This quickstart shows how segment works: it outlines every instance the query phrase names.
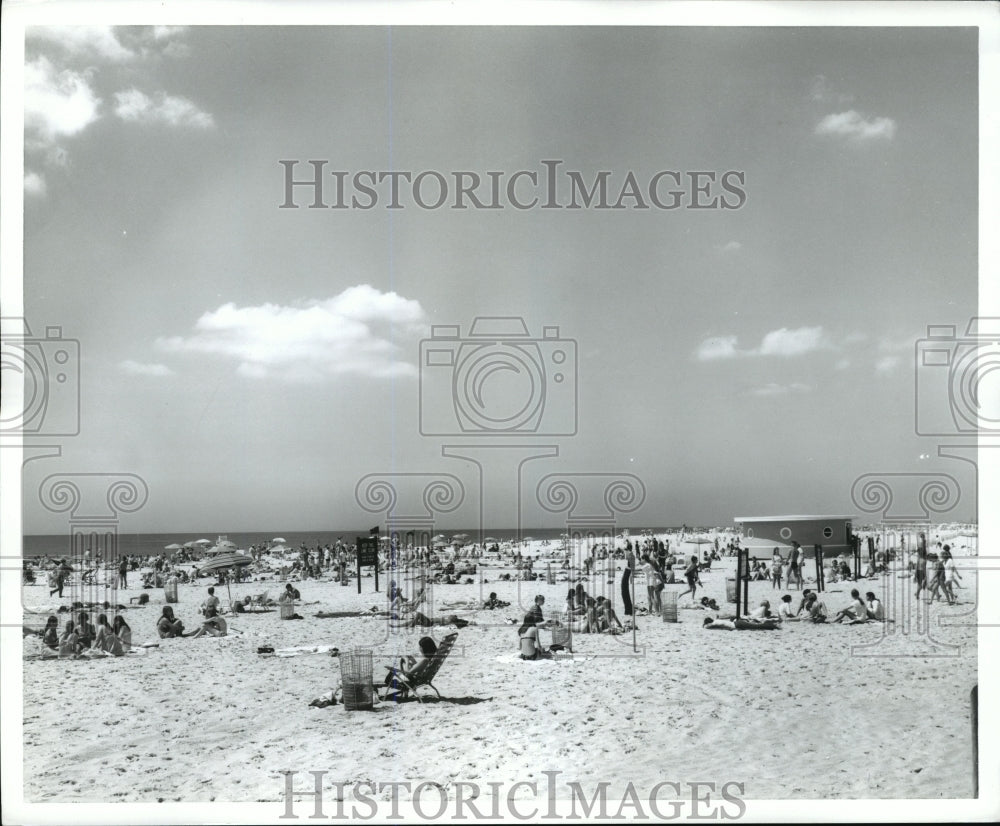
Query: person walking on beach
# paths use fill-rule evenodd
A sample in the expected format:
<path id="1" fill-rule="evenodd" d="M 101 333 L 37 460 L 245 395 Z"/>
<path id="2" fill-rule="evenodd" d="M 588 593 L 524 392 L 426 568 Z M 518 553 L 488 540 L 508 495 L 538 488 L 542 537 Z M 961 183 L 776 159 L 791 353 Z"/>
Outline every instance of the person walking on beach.
<path id="1" fill-rule="evenodd" d="M 684 573 L 685 578 L 688 584 L 688 589 L 679 594 L 678 598 L 682 597 L 689 593 L 691 594 L 692 600 L 694 599 L 698 582 L 698 560 L 696 555 L 691 555 L 689 563 Z"/>
<path id="2" fill-rule="evenodd" d="M 959 586 L 958 581 L 961 577 L 958 571 L 957 566 L 951 553 L 949 545 L 945 545 L 942 554 L 945 560 L 945 575 L 944 590 L 950 604 L 957 600 L 954 589 Z"/>
<path id="3" fill-rule="evenodd" d="M 122 589 L 128 589 L 127 573 L 128 571 L 128 555 L 123 555 L 119 564 L 118 572 L 119 574 L 119 584 Z"/>
<path id="4" fill-rule="evenodd" d="M 927 574 L 927 562 L 926 547 L 922 541 L 917 550 L 917 557 L 914 572 L 914 580 L 916 584 L 916 591 L 915 598 L 919 599 L 922 590 L 925 590 L 927 586 L 926 580 Z M 924 535 L 921 534 L 921 540 Z"/>

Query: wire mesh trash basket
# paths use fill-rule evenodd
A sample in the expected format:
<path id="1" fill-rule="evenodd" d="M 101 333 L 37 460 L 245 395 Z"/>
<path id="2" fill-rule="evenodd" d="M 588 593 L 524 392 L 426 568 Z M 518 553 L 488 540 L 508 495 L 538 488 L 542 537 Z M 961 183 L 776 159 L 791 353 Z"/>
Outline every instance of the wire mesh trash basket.
<path id="1" fill-rule="evenodd" d="M 572 651 L 572 645 L 571 630 L 569 626 L 552 626 L 551 631 L 552 640 L 551 645 L 554 646 L 558 645 L 563 647 L 565 650 Z"/>
<path id="2" fill-rule="evenodd" d="M 164 594 L 166 603 L 179 603 L 178 592 L 178 579 L 172 576 L 167 579 L 164 585 Z"/>
<path id="3" fill-rule="evenodd" d="M 371 649 L 356 648 L 348 652 L 341 652 L 338 658 L 340 662 L 343 704 L 346 710 L 372 710 L 374 703 L 373 670 L 373 658 Z"/>
<path id="4" fill-rule="evenodd" d="M 737 582 L 735 577 L 726 577 L 726 600 L 731 603 L 735 603 L 737 598 Z"/>
<path id="5" fill-rule="evenodd" d="M 279 604 L 280 612 L 280 619 L 284 620 L 293 618 L 295 614 L 295 604 L 289 601 L 290 602 L 283 602 Z"/>
<path id="6" fill-rule="evenodd" d="M 661 595 L 662 602 L 661 613 L 663 621 L 674 623 L 678 622 L 677 611 L 677 591 L 663 591 Z"/>

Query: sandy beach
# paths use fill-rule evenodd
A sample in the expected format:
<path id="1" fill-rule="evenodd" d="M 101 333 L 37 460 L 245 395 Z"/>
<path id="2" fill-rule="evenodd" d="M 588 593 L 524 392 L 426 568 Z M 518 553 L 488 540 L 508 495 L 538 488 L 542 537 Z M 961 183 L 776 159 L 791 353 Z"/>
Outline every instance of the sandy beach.
<path id="1" fill-rule="evenodd" d="M 316 612 L 350 613 L 385 607 L 385 576 L 376 595 L 372 577 L 362 578 L 362 593 L 326 579 L 299 581 L 301 620 L 280 620 L 278 611 L 233 616 L 226 638 L 158 639 L 154 627 L 164 601 L 163 589 L 149 589 L 150 604 L 124 611 L 136 644 L 158 643 L 125 657 L 90 660 L 26 659 L 24 666 L 24 797 L 34 801 L 284 801 L 284 771 L 297 771 L 296 788 L 309 786 L 309 771 L 324 771 L 324 782 L 434 783 L 452 798 L 460 784 L 543 782 L 556 771 L 561 789 L 575 781 L 590 794 L 602 781 L 610 783 L 609 799 L 630 780 L 638 789 L 683 777 L 742 783 L 744 799 L 969 797 L 973 792 L 969 692 L 978 679 L 972 576 L 955 605 L 921 602 L 905 636 L 880 623 L 853 626 L 789 623 L 774 633 L 703 630 L 704 613 L 680 599 L 677 623 L 639 615 L 634 651 L 631 635 L 573 635 L 573 656 L 524 662 L 518 657 L 516 624 L 537 593 L 546 596 L 546 616 L 562 609 L 569 583 L 500 581 L 497 562 L 479 566 L 474 584 L 435 585 L 430 593 L 434 617 L 456 614 L 469 622 L 434 682 L 443 700 L 377 703 L 371 712 L 308 705 L 340 683 L 340 665 L 328 649 L 373 646 L 376 680 L 400 653 L 415 653 L 423 628 L 392 630 L 384 616 L 315 617 Z M 736 561 L 726 557 L 701 576 L 706 592 L 727 612 L 725 581 Z M 192 629 L 209 580 L 181 587 L 175 613 Z M 30 622 L 59 605 L 42 585 L 23 589 Z M 623 561 L 611 560 L 614 567 L 582 580 L 591 594 L 617 590 Z M 828 583 L 824 599 L 832 611 L 847 606 L 852 582 Z M 274 580 L 233 585 L 234 597 L 285 588 Z M 763 581 L 750 583 L 751 605 L 787 592 Z M 895 574 L 857 583 L 885 600 Z M 493 591 L 511 607 L 494 611 L 469 609 Z M 642 578 L 635 587 L 639 606 L 646 605 Z M 27 637 L 26 655 L 39 650 L 38 639 Z M 136 582 L 118 600 L 143 592 Z M 438 641 L 455 627 L 432 628 Z M 278 655 L 259 655 L 259 647 L 273 647 Z M 896 584 L 912 594 L 906 574 Z M 392 786 L 373 796 L 389 800 Z"/>

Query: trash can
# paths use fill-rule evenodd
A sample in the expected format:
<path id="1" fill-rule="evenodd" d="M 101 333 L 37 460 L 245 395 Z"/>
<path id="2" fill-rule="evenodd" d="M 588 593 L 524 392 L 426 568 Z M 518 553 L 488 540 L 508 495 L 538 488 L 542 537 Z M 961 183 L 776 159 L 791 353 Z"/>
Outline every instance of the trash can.
<path id="1" fill-rule="evenodd" d="M 175 576 L 171 576 L 164 582 L 164 589 L 165 601 L 168 603 L 176 603 L 179 601 L 178 596 L 178 580 Z"/>
<path id="2" fill-rule="evenodd" d="M 558 645 L 562 646 L 565 650 L 572 651 L 572 643 L 571 630 L 568 625 L 560 625 L 551 627 L 552 646 Z"/>
<path id="3" fill-rule="evenodd" d="M 340 653 L 339 658 L 341 673 L 343 704 L 346 710 L 372 710 L 374 703 L 373 668 L 372 650 L 365 648 L 355 648 L 351 651 Z"/>
<path id="4" fill-rule="evenodd" d="M 288 619 L 292 619 L 295 614 L 295 605 L 291 600 L 286 602 L 281 602 L 279 606 L 280 610 L 280 619 L 284 620 Z"/>
<path id="5" fill-rule="evenodd" d="M 678 623 L 677 610 L 677 592 L 673 590 L 669 591 L 664 590 L 661 594 L 662 605 L 661 611 L 663 622 Z"/>
<path id="6" fill-rule="evenodd" d="M 726 582 L 726 596 L 727 602 L 734 603 L 737 601 L 737 581 L 735 577 L 727 577 Z"/>

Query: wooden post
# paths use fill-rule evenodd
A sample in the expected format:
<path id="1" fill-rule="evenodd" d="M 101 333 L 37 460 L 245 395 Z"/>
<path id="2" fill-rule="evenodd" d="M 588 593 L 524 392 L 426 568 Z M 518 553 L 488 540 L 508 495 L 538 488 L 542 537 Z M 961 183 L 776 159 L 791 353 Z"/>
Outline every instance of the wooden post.
<path id="1" fill-rule="evenodd" d="M 741 617 L 741 604 L 743 588 L 743 549 L 738 549 L 737 554 L 735 594 L 735 599 L 736 607 L 735 611 L 737 619 Z"/>
<path id="2" fill-rule="evenodd" d="M 817 575 L 816 578 L 817 591 L 821 592 L 825 590 L 825 578 L 823 554 L 823 550 L 822 546 L 818 544 L 814 546 L 814 555 Z"/>
<path id="3" fill-rule="evenodd" d="M 972 688 L 970 696 L 971 708 L 972 742 L 973 770 L 973 797 L 978 799 L 979 795 L 979 782 L 978 773 L 979 765 L 978 742 L 978 684 Z"/>

